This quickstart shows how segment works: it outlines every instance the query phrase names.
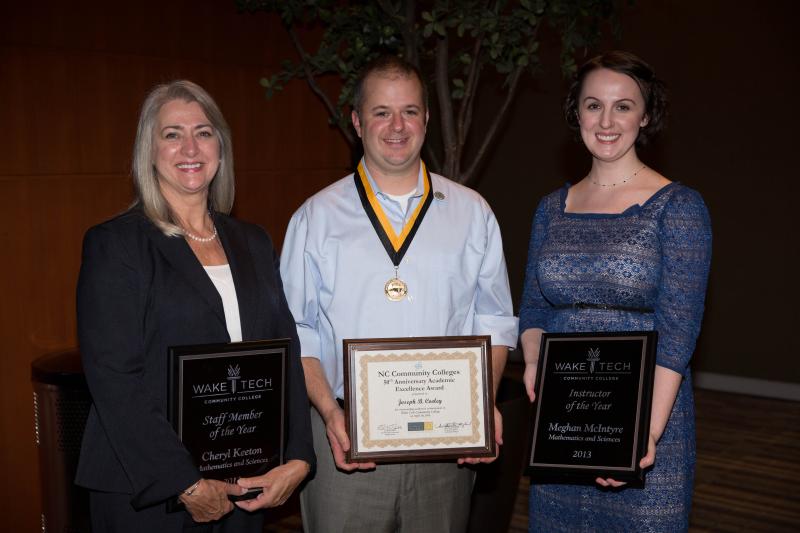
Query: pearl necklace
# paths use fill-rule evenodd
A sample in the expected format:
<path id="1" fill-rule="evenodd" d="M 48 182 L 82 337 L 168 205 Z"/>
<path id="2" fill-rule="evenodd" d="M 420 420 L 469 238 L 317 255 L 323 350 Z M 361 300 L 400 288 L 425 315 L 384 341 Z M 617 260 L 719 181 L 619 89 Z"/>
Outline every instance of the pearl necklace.
<path id="1" fill-rule="evenodd" d="M 184 235 L 189 238 L 197 242 L 203 243 L 207 243 L 212 241 L 217 238 L 218 232 L 217 234 L 217 229 L 215 225 L 213 225 L 213 232 L 211 236 L 207 237 L 200 237 L 195 235 L 186 229 L 182 228 Z"/>
<path id="2" fill-rule="evenodd" d="M 621 185 L 627 182 L 634 177 L 646 167 L 646 165 L 642 165 L 640 168 L 630 175 L 622 180 L 618 182 L 608 184 L 604 184 L 600 183 L 593 179 L 590 180 L 592 184 L 603 187 L 616 187 L 617 185 Z"/>

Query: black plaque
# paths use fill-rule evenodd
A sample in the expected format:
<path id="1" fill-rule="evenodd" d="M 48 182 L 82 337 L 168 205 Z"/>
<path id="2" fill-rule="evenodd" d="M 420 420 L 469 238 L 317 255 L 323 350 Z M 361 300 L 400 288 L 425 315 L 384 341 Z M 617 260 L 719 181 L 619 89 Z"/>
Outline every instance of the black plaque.
<path id="1" fill-rule="evenodd" d="M 238 478 L 260 475 L 283 463 L 286 391 L 285 379 L 289 339 L 222 344 L 169 347 L 168 412 L 170 421 L 204 478 L 223 480 L 234 484 Z M 237 498 L 255 497 L 260 489 Z"/>
<path id="2" fill-rule="evenodd" d="M 647 452 L 657 336 L 655 331 L 640 332 L 590 333 L 543 333 L 538 365 L 532 441 L 528 469 L 533 481 L 556 482 L 594 482 L 596 477 L 612 478 L 638 486 L 644 486 L 644 473 L 638 463 Z"/>

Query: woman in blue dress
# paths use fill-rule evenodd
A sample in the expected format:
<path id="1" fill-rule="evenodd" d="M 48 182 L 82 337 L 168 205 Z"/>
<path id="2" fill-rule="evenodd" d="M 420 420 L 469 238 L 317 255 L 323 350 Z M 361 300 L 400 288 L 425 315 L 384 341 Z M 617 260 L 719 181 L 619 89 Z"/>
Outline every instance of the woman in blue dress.
<path id="1" fill-rule="evenodd" d="M 530 399 L 534 400 L 534 385 L 542 332 L 657 330 L 659 335 L 648 452 L 639 465 L 647 470 L 645 489 L 626 487 L 618 480 L 597 478 L 594 485 L 543 484 L 532 478 L 529 513 L 531 531 L 687 531 L 695 461 L 694 409 L 689 365 L 702 318 L 711 251 L 710 220 L 704 203 L 697 191 L 671 181 L 640 161 L 636 150 L 663 127 L 666 107 L 665 88 L 645 62 L 628 52 L 608 52 L 589 61 L 579 70 L 565 102 L 565 116 L 592 156 L 592 168 L 582 180 L 551 193 L 540 202 L 534 218 L 520 314 L 521 341 L 526 365 L 524 379 Z"/>

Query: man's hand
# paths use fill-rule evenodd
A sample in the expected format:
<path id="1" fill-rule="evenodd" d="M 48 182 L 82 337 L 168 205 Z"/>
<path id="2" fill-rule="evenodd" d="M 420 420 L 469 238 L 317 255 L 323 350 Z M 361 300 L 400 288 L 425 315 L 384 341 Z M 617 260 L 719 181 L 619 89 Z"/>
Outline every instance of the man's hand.
<path id="1" fill-rule="evenodd" d="M 202 479 L 193 491 L 191 495 L 182 493 L 179 498 L 195 522 L 202 523 L 218 520 L 233 510 L 233 505 L 228 498 L 229 495 L 241 495 L 246 491 L 242 487 L 220 481 L 208 479 Z"/>
<path id="2" fill-rule="evenodd" d="M 326 426 L 326 430 L 331 449 L 336 466 L 341 470 L 349 472 L 356 470 L 366 470 L 376 468 L 376 464 L 372 462 L 366 463 L 347 463 L 345 457 L 345 452 L 350 449 L 350 442 L 346 432 L 344 414 L 341 408 L 336 405 L 323 414 L 321 414 Z"/>
<path id="3" fill-rule="evenodd" d="M 261 488 L 261 491 L 255 499 L 238 501 L 234 504 L 247 511 L 254 511 L 258 509 L 276 507 L 286 502 L 296 488 L 306 476 L 310 470 L 310 465 L 304 461 L 295 459 L 274 468 L 264 475 L 247 478 L 240 478 L 237 483 L 241 487 L 245 489 Z"/>
<path id="4" fill-rule="evenodd" d="M 482 463 L 486 464 L 494 462 L 499 455 L 501 447 L 503 443 L 503 423 L 502 416 L 496 406 L 494 409 L 494 420 L 496 448 L 496 454 L 492 457 L 471 457 L 459 458 L 457 461 L 458 464 L 478 464 Z"/>
<path id="5" fill-rule="evenodd" d="M 326 427 L 326 431 L 335 464 L 342 471 L 366 470 L 375 468 L 375 463 L 346 463 L 345 452 L 350 449 L 350 442 L 346 432 L 344 414 L 333 394 L 319 360 L 306 355 L 302 359 L 309 399 L 314 407 L 320 415 Z"/>

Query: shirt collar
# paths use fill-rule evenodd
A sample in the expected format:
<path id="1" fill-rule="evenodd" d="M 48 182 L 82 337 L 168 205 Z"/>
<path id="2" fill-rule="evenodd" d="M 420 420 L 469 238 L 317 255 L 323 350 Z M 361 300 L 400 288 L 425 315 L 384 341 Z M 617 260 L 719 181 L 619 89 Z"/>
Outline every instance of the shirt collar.
<path id="1" fill-rule="evenodd" d="M 371 187 L 375 194 L 385 198 L 388 195 L 381 190 L 373 178 L 364 158 L 362 158 L 363 167 L 365 170 L 367 179 Z M 416 188 L 412 194 L 411 198 L 421 197 L 424 193 L 424 177 L 422 169 L 422 165 L 420 165 L 418 180 Z"/>

